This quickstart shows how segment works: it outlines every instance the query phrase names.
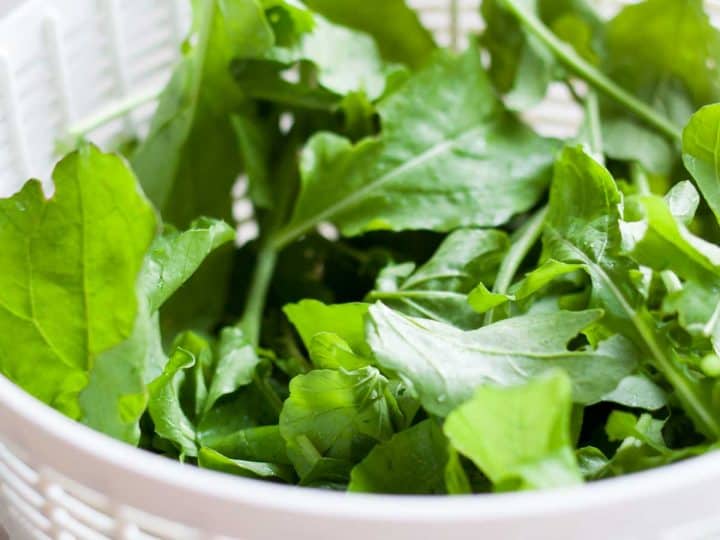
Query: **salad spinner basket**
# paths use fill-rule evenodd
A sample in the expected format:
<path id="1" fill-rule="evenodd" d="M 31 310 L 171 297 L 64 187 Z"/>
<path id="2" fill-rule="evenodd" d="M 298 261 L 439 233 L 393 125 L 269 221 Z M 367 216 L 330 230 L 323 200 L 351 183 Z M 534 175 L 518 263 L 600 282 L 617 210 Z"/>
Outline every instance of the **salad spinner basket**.
<path id="1" fill-rule="evenodd" d="M 29 538 L 62 540 L 145 539 L 335 540 L 502 539 L 628 539 L 699 540 L 720 539 L 720 452 L 657 470 L 577 488 L 539 493 L 434 498 L 349 495 L 266 484 L 185 466 L 120 443 L 69 420 L 28 395 L 0 375 L 0 521 L 12 540 Z M 121 135 L 143 134 L 154 108 L 149 98 L 165 83 L 187 28 L 189 0 L 27 0 L 7 14 L 7 0 L 0 0 L 0 197 L 10 196 L 29 177 L 47 178 L 56 159 L 54 140 L 74 127 L 90 128 L 107 109 L 128 111 L 92 133 L 92 139 L 102 145 Z M 424 20 L 443 45 L 462 46 L 465 34 L 482 26 L 475 0 L 414 0 Z M 554 88 L 545 103 L 527 115 L 529 120 L 544 133 L 563 135 L 576 129 L 580 114 L 560 88 Z M 720 17 L 720 1 L 705 1 L 709 11 Z M 619 1 L 595 2 L 610 14 Z"/>

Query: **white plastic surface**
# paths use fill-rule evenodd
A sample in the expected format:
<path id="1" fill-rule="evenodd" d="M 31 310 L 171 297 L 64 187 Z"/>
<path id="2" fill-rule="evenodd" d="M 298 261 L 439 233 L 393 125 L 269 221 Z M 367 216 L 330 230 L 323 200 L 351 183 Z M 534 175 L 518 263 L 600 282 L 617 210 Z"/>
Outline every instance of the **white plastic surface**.
<path id="1" fill-rule="evenodd" d="M 222 539 L 259 540 L 383 540 L 453 539 L 522 540 L 538 538 L 558 540 L 705 540 L 720 539 L 720 454 L 713 454 L 654 471 L 577 488 L 543 493 L 434 498 L 347 495 L 273 485 L 187 467 L 124 445 L 69 420 L 29 396 L 0 376 L 0 522 L 6 525 L 12 540 L 37 539 L 72 540 Z M 47 179 L 55 158 L 53 141 L 71 125 L 89 118 L 105 107 L 157 89 L 166 81 L 186 24 L 186 0 L 30 0 L 0 21 L 0 197 L 13 193 L 30 176 Z M 461 44 L 463 35 L 481 25 L 475 0 L 414 0 L 442 44 Z M 575 130 L 579 117 L 562 91 L 554 88 L 547 102 L 529 116 L 544 132 L 563 134 Z M 146 106 L 92 134 L 100 145 L 118 136 L 142 132 L 153 109 Z M 707 7 L 720 15 L 720 1 L 706 1 Z M 596 2 L 611 12 L 618 1 Z"/>

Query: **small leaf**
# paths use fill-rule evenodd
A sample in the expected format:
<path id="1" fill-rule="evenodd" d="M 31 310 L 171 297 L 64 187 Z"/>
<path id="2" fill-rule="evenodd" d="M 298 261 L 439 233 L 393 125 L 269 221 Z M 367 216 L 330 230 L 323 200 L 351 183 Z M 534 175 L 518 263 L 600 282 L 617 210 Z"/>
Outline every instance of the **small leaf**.
<path id="1" fill-rule="evenodd" d="M 522 489 L 548 488 L 580 483 L 582 479 L 570 437 L 570 420 L 572 404 L 570 379 L 559 371 L 514 387 L 502 388 L 489 385 L 479 388 L 472 399 L 448 415 L 444 430 L 454 447 L 473 461 L 491 480 L 500 489 L 512 487 Z"/>

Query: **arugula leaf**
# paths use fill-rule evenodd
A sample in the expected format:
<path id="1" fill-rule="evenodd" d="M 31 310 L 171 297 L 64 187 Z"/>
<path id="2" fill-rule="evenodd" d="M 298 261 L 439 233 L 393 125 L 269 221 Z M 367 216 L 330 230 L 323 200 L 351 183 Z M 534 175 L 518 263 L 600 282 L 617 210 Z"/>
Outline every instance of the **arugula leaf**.
<path id="1" fill-rule="evenodd" d="M 195 273 L 205 259 L 215 250 L 222 245 L 235 239 L 235 231 L 223 221 L 206 218 L 201 218 L 192 222 L 187 230 L 180 232 L 170 226 L 153 243 L 143 270 L 143 287 L 149 298 L 151 311 L 156 311 Z"/>
<path id="2" fill-rule="evenodd" d="M 163 373 L 149 385 L 150 398 L 148 404 L 148 409 L 155 426 L 155 432 L 160 436 L 176 445 L 181 453 L 181 459 L 185 456 L 193 457 L 197 456 L 197 449 L 195 425 L 183 409 L 181 403 L 181 388 L 187 376 L 185 371 L 196 366 L 197 360 L 193 352 L 178 346 L 171 355 Z"/>
<path id="3" fill-rule="evenodd" d="M 607 58 L 606 72 L 621 85 L 674 120 L 680 126 L 686 122 L 694 108 L 720 99 L 719 65 L 720 57 L 720 33 L 712 25 L 703 8 L 703 0 L 689 0 L 682 2 L 670 0 L 647 0 L 636 5 L 626 6 L 607 26 L 606 34 Z"/>
<path id="4" fill-rule="evenodd" d="M 448 443 L 441 429 L 434 420 L 429 419 L 395 435 L 388 441 L 377 445 L 366 458 L 353 468 L 348 490 L 354 492 L 390 493 L 399 494 L 442 494 L 446 493 L 445 482 L 445 470 L 448 459 Z"/>
<path id="5" fill-rule="evenodd" d="M 162 347 L 158 310 L 185 281 L 191 277 L 211 251 L 234 238 L 234 231 L 223 222 L 205 218 L 195 221 L 189 230 L 180 233 L 171 227 L 166 227 L 165 233 L 156 237 L 145 258 L 138 280 L 138 311 L 131 337 L 118 346 L 100 355 L 87 385 L 80 397 L 84 423 L 109 435 L 136 445 L 140 436 L 138 422 L 147 405 L 145 386 L 159 376 L 168 361 Z"/>
<path id="6" fill-rule="evenodd" d="M 185 227 L 199 216 L 209 216 L 230 221 L 232 217 L 231 187 L 241 171 L 240 156 L 229 114 L 244 106 L 246 99 L 235 83 L 229 71 L 230 60 L 239 57 L 258 57 L 274 44 L 273 33 L 257 0 L 234 0 L 230 2 L 215 0 L 194 1 L 193 31 L 196 38 L 194 45 L 186 47 L 185 54 L 162 95 L 148 135 L 132 157 L 132 165 L 149 197 L 160 211 L 165 221 L 179 227 Z M 214 324 L 225 304 L 231 261 L 230 250 L 216 254 L 163 311 L 163 323 L 168 332 L 174 334 L 190 326 L 200 329 Z"/>
<path id="7" fill-rule="evenodd" d="M 307 348 L 311 350 L 313 337 L 317 334 L 323 332 L 329 332 L 333 333 L 346 342 L 350 349 L 367 358 L 371 353 L 365 340 L 364 319 L 368 309 L 368 304 L 362 303 L 355 303 L 327 305 L 315 300 L 308 299 L 296 304 L 288 304 L 283 309 L 289 320 L 294 325 Z"/>
<path id="8" fill-rule="evenodd" d="M 306 5 L 339 24 L 360 30 L 373 36 L 384 54 L 390 60 L 403 62 L 412 67 L 419 67 L 427 61 L 435 48 L 433 37 L 422 25 L 416 13 L 408 7 L 405 0 L 346 0 L 342 2 L 336 2 L 332 0 L 303 0 Z"/>
<path id="9" fill-rule="evenodd" d="M 288 455 L 301 478 L 308 476 L 321 458 L 328 458 L 352 464 L 363 458 L 377 442 L 388 440 L 393 432 L 387 380 L 374 367 L 367 367 L 355 371 L 315 370 L 307 374 L 297 376 L 290 382 L 290 396 L 286 401 L 280 415 L 280 430 L 287 443 Z"/>
<path id="10" fill-rule="evenodd" d="M 119 156 L 101 153 L 95 146 L 84 145 L 60 161 L 53 173 L 55 192 L 51 199 L 45 199 L 39 181 L 29 181 L 21 191 L 8 199 L 0 199 L 0 232 L 2 271 L 0 278 L 0 371 L 31 394 L 73 418 L 82 416 L 77 394 L 88 384 L 88 378 L 102 355 L 120 345 L 132 335 L 138 313 L 137 281 L 144 257 L 157 230 L 157 218 L 151 206 L 138 189 L 136 178 Z M 121 369 L 117 382 L 124 396 L 142 394 L 143 387 L 133 373 Z"/>
<path id="11" fill-rule="evenodd" d="M 583 269 L 582 265 L 563 263 L 552 259 L 550 259 L 528 274 L 522 280 L 511 287 L 508 294 L 496 293 L 489 291 L 482 282 L 468 295 L 468 304 L 479 313 L 484 313 L 509 301 L 516 302 L 527 298 L 539 291 L 556 279 L 562 276 Z"/>
<path id="12" fill-rule="evenodd" d="M 337 369 L 342 368 L 348 370 L 353 370 L 365 367 L 371 364 L 369 360 L 356 355 L 346 341 L 336 334 L 328 332 L 321 332 L 314 335 L 311 340 L 308 349 L 310 356 L 314 365 L 321 369 Z"/>
<path id="13" fill-rule="evenodd" d="M 198 465 L 202 468 L 214 470 L 248 478 L 263 479 L 275 479 L 290 483 L 294 482 L 294 475 L 292 471 L 289 467 L 272 463 L 232 459 L 225 456 L 220 453 L 208 448 L 203 448 L 199 451 L 198 458 Z"/>
<path id="14" fill-rule="evenodd" d="M 456 407 L 471 397 L 477 386 L 489 383 L 505 386 L 521 384 L 536 375 L 561 367 L 570 375 L 575 402 L 587 404 L 595 402 L 617 387 L 618 383 L 635 369 L 637 361 L 632 346 L 622 338 L 614 337 L 600 344 L 597 350 L 568 350 L 566 344 L 584 329 L 602 317 L 602 311 L 568 312 L 561 311 L 515 317 L 472 331 L 464 332 L 452 326 L 428 320 L 405 317 L 379 303 L 370 307 L 367 331 L 369 343 L 380 366 L 395 373 L 415 391 L 425 409 L 438 416 L 446 416 Z"/>
<path id="15" fill-rule="evenodd" d="M 540 138 L 504 111 L 482 70 L 480 55 L 473 47 L 461 56 L 441 55 L 378 105 L 383 128 L 382 136 L 365 139 L 354 146 L 346 139 L 330 133 L 320 133 L 311 139 L 302 156 L 302 186 L 291 220 L 272 237 L 271 244 L 278 248 L 306 233 L 322 221 L 332 221 L 347 235 L 356 235 L 369 230 L 430 229 L 444 231 L 463 226 L 490 226 L 504 223 L 514 215 L 533 206 L 546 186 L 549 158 L 555 146 L 555 142 Z M 499 181 L 503 191 L 494 190 Z"/>
<path id="16" fill-rule="evenodd" d="M 606 465 L 607 474 L 617 475 L 635 472 L 668 464 L 704 453 L 709 450 L 708 445 L 701 445 L 679 449 L 671 449 L 667 447 L 662 432 L 667 420 L 656 419 L 648 414 L 644 414 L 637 417 L 631 413 L 619 411 L 613 411 L 608 419 L 605 429 L 610 441 L 622 441 L 612 458 Z"/>
<path id="17" fill-rule="evenodd" d="M 268 462 L 287 465 L 291 464 L 287 456 L 285 440 L 282 436 L 278 425 L 269 425 L 267 426 L 259 426 L 233 430 L 232 433 L 219 435 L 205 431 L 200 433 L 200 440 L 203 446 L 217 451 L 225 456 L 235 459 Z"/>
<path id="18" fill-rule="evenodd" d="M 482 320 L 467 306 L 467 293 L 478 281 L 493 279 L 500 259 L 508 247 L 507 235 L 499 231 L 466 229 L 453 232 L 445 239 L 431 259 L 417 269 L 411 264 L 392 265 L 384 269 L 378 277 L 375 289 L 367 295 L 369 300 L 380 300 L 390 307 L 406 314 L 450 323 L 462 328 L 472 328 L 480 326 Z"/>
<path id="19" fill-rule="evenodd" d="M 720 422 L 713 399 L 698 379 L 680 364 L 666 337 L 658 331 L 656 324 L 647 310 L 644 299 L 629 276 L 637 267 L 631 260 L 621 254 L 622 242 L 619 223 L 620 218 L 618 206 L 621 197 L 609 172 L 578 148 L 566 148 L 558 159 L 550 197 L 550 206 L 544 240 L 545 248 L 551 256 L 563 262 L 583 264 L 592 280 L 594 303 L 605 308 L 605 325 L 630 339 L 647 354 L 648 360 L 671 384 L 678 398 L 694 421 L 698 430 L 713 438 L 720 436 Z"/>
<path id="20" fill-rule="evenodd" d="M 704 107 L 692 116 L 683 133 L 683 161 L 687 170 L 691 173 L 704 197 L 718 220 L 720 220 L 720 171 L 718 167 L 718 154 L 720 150 L 718 146 L 718 135 L 720 128 L 720 104 Z"/>
<path id="21" fill-rule="evenodd" d="M 203 411 L 207 413 L 221 397 L 232 393 L 238 389 L 253 382 L 260 360 L 254 348 L 246 338 L 241 330 L 230 326 L 221 331 L 217 354 L 217 360 L 204 405 Z"/>
<path id="22" fill-rule="evenodd" d="M 561 372 L 553 372 L 541 378 L 528 381 L 523 385 L 504 388 L 487 385 L 479 388 L 472 399 L 449 415 L 444 426 L 445 433 L 458 451 L 471 459 L 491 480 L 497 489 L 533 489 L 555 487 L 580 483 L 581 477 L 570 436 L 571 398 L 571 381 Z"/>

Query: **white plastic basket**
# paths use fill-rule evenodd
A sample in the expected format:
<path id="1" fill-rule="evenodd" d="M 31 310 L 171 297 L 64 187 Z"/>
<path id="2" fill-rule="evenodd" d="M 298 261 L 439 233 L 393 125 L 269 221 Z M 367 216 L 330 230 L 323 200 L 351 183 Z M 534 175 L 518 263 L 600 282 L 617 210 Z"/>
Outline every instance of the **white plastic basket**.
<path id="1" fill-rule="evenodd" d="M 654 471 L 577 488 L 540 493 L 435 498 L 347 495 L 279 486 L 196 469 L 126 446 L 69 420 L 27 395 L 0 375 L 0 519 L 13 539 L 146 539 L 337 540 L 416 540 L 420 538 L 481 539 L 630 540 L 720 540 L 720 516 L 717 511 L 720 480 L 720 454 L 713 454 Z M 75 123 L 86 120 L 106 107 L 158 89 L 166 80 L 186 26 L 186 0 L 30 0 L 0 20 L 0 197 L 12 194 L 29 176 L 47 178 L 54 161 L 54 139 Z M 481 25 L 475 0 L 415 0 L 423 18 L 444 44 L 457 44 L 468 31 Z M 578 115 L 561 90 L 554 89 L 546 103 L 528 116 L 544 132 L 564 134 L 577 127 Z M 152 111 L 152 105 L 135 110 L 92 135 L 101 144 L 122 133 L 142 132 Z M 605 10 L 616 9 L 618 1 L 596 2 Z M 720 16 L 720 1 L 706 1 L 709 8 Z"/>

